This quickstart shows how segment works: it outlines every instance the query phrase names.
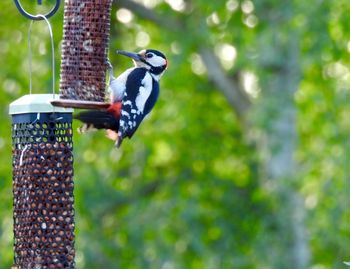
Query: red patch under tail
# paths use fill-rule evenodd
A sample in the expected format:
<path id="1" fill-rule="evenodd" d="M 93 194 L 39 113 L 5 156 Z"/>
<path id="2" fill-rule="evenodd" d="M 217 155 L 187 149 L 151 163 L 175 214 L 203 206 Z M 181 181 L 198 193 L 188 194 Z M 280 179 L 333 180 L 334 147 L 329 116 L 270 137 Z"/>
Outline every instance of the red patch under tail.
<path id="1" fill-rule="evenodd" d="M 107 108 L 107 112 L 108 112 L 113 115 L 116 119 L 120 119 L 122 106 L 122 102 L 117 102 L 112 104 Z"/>

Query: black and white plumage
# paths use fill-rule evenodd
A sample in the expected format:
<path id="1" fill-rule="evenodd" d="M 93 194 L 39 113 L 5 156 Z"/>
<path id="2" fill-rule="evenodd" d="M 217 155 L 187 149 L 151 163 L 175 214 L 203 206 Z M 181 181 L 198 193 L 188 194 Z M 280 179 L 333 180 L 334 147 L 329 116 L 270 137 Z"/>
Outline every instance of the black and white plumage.
<path id="1" fill-rule="evenodd" d="M 151 49 L 143 50 L 138 53 L 134 53 L 123 51 L 117 51 L 118 54 L 124 55 L 133 59 L 135 66 L 126 70 L 118 78 L 113 77 L 113 68 L 109 63 L 110 75 L 109 87 L 111 102 L 110 107 L 104 111 L 87 111 L 79 113 L 75 118 L 85 123 L 98 129 L 107 129 L 117 132 L 117 137 L 116 146 L 119 147 L 125 137 L 131 138 L 145 117 L 153 108 L 159 96 L 159 81 L 167 66 L 167 60 L 164 54 L 156 50 Z"/>

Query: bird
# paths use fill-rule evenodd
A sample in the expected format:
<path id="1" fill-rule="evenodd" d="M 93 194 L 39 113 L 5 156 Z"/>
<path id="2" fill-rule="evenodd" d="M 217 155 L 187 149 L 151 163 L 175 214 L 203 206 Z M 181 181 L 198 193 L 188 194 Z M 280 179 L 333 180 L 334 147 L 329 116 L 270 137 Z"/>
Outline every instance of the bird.
<path id="1" fill-rule="evenodd" d="M 81 112 L 74 117 L 84 123 L 87 129 L 92 127 L 96 129 L 106 129 L 108 138 L 116 140 L 115 145 L 119 149 L 125 137 L 131 138 L 134 134 L 145 117 L 150 113 L 157 101 L 160 89 L 159 84 L 160 79 L 167 68 L 168 64 L 166 56 L 160 51 L 153 49 L 144 49 L 137 53 L 130 52 L 122 50 L 116 50 L 117 54 L 132 58 L 134 66 L 126 70 L 116 78 L 113 75 L 113 67 L 109 61 L 107 62 L 109 69 L 109 82 L 110 104 L 108 108 L 104 110 L 90 110 Z"/>

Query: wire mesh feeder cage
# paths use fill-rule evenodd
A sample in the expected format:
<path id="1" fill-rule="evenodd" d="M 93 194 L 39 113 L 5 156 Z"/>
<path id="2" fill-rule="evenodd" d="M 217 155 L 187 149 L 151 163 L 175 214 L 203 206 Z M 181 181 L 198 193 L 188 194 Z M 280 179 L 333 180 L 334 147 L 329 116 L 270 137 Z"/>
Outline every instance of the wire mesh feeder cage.
<path id="1" fill-rule="evenodd" d="M 105 99 L 106 77 L 108 49 L 110 26 L 110 17 L 112 0 L 92 0 L 78 1 L 66 0 L 64 12 L 64 31 L 62 47 L 62 55 L 60 85 L 60 95 L 61 101 L 54 103 L 58 105 L 71 107 L 86 108 L 90 105 L 104 106 Z"/>
<path id="2" fill-rule="evenodd" d="M 55 93 L 55 75 L 54 46 L 52 30 L 49 22 L 45 16 L 40 14 L 35 16 L 46 21 L 50 34 L 52 53 L 52 94 L 32 94 L 32 81 L 31 32 L 33 21 L 31 21 L 29 31 L 29 60 L 30 94 L 23 96 L 10 104 L 9 112 L 12 116 L 13 180 L 13 208 L 14 230 L 14 269 L 71 269 L 75 268 L 74 229 L 74 197 L 73 192 L 74 186 L 73 177 L 72 108 L 55 107 L 51 104 L 51 100 L 57 100 Z"/>
<path id="3" fill-rule="evenodd" d="M 73 191 L 74 187 L 73 172 L 72 113 L 60 112 L 50 109 L 43 112 L 31 113 L 29 109 L 26 113 L 17 114 L 24 102 L 28 106 L 28 96 L 32 99 L 32 106 L 37 108 L 39 104 L 43 105 L 42 100 L 48 100 L 48 95 L 27 95 L 11 104 L 10 111 L 12 118 L 13 164 L 13 176 L 14 238 L 15 264 L 20 268 L 74 268 L 75 251 L 74 246 L 74 200 Z M 46 106 L 50 108 L 49 100 Z"/>

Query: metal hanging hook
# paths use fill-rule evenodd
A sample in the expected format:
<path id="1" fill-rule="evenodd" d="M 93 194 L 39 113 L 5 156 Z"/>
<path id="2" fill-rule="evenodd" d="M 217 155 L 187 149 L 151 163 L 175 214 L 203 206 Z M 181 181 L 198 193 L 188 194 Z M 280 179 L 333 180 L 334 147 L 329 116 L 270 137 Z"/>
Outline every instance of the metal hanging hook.
<path id="1" fill-rule="evenodd" d="M 39 14 L 37 15 L 33 15 L 24 10 L 20 2 L 20 0 L 14 0 L 15 3 L 17 8 L 23 16 L 27 17 L 28 19 L 35 20 L 43 20 L 43 16 L 44 17 L 47 19 L 54 15 L 57 11 L 59 8 L 61 0 L 56 0 L 56 4 L 55 5 L 52 9 L 51 11 L 44 15 Z M 38 4 L 40 5 L 42 4 L 42 0 L 38 0 Z"/>
<path id="2" fill-rule="evenodd" d="M 43 15 L 38 13 L 37 17 L 39 17 L 47 23 L 49 31 L 51 43 L 52 63 L 52 90 L 53 98 L 55 98 L 55 58 L 54 45 L 53 34 L 52 29 L 50 23 L 47 18 Z M 32 26 L 34 21 L 31 21 L 29 28 L 28 35 L 28 39 L 29 59 L 29 63 L 30 89 L 30 94 L 32 94 L 32 59 L 31 40 L 31 36 Z"/>

